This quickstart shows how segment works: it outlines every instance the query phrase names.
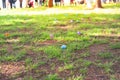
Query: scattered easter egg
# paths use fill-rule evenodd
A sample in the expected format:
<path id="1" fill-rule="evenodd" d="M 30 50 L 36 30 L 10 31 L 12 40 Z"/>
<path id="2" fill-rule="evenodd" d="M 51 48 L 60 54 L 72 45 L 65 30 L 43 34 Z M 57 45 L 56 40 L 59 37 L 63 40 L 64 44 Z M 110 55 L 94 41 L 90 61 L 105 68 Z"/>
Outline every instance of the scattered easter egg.
<path id="1" fill-rule="evenodd" d="M 74 20 L 70 20 L 71 24 L 73 21 Z"/>
<path id="2" fill-rule="evenodd" d="M 78 31 L 77 34 L 80 35 L 81 33 L 82 32 Z"/>
<path id="3" fill-rule="evenodd" d="M 11 34 L 8 33 L 5 33 L 4 36 L 7 37 Z"/>
<path id="4" fill-rule="evenodd" d="M 54 35 L 52 34 L 50 34 L 50 39 L 53 39 L 54 37 Z"/>
<path id="5" fill-rule="evenodd" d="M 62 49 L 66 49 L 68 47 L 66 45 L 62 45 L 61 48 Z"/>

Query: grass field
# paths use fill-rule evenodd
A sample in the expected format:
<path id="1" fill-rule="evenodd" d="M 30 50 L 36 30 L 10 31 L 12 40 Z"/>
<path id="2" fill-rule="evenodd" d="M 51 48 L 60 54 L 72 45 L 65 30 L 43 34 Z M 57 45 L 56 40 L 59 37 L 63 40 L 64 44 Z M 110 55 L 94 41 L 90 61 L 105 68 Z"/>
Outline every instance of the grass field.
<path id="1" fill-rule="evenodd" d="M 119 14 L 120 8 L 120 4 L 105 4 L 104 9 L 88 10 L 85 9 L 80 6 L 57 7 L 48 9 L 44 7 L 40 8 L 30 9 L 20 9 L 6 10 L 0 11 L 0 80 L 119 80 L 120 78 L 120 12 Z M 66 45 L 66 48 L 61 48 L 62 45 Z"/>

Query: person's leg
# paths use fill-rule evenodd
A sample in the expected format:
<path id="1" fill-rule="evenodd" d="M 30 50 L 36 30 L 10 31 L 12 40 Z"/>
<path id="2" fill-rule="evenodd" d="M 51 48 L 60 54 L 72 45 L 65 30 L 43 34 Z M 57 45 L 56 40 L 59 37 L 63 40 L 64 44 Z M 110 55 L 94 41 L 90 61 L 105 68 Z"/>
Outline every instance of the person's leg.
<path id="1" fill-rule="evenodd" d="M 33 3 L 31 1 L 29 4 L 29 8 L 33 7 Z"/>
<path id="2" fill-rule="evenodd" d="M 34 2 L 31 2 L 31 7 L 34 7 L 34 3 L 33 5 Z"/>
<path id="3" fill-rule="evenodd" d="M 15 9 L 16 7 L 16 5 L 14 1 L 12 4 L 12 5 Z"/>
<path id="4" fill-rule="evenodd" d="M 10 7 L 12 10 L 12 3 L 10 1 Z"/>
<path id="5" fill-rule="evenodd" d="M 20 2 L 20 8 L 22 8 L 22 2 Z"/>
<path id="6" fill-rule="evenodd" d="M 6 0 L 2 0 L 3 8 L 6 8 Z"/>
<path id="7" fill-rule="evenodd" d="M 42 6 L 42 0 L 40 0 L 40 6 Z"/>

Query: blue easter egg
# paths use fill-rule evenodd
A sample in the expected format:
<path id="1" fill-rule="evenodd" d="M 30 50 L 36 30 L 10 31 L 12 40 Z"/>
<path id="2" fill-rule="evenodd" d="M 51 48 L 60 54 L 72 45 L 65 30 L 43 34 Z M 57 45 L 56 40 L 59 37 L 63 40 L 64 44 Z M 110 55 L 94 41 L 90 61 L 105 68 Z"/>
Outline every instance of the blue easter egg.
<path id="1" fill-rule="evenodd" d="M 62 45 L 61 48 L 62 49 L 66 49 L 68 47 L 66 45 Z"/>
<path id="2" fill-rule="evenodd" d="M 82 33 L 78 31 L 77 34 L 80 35 Z"/>

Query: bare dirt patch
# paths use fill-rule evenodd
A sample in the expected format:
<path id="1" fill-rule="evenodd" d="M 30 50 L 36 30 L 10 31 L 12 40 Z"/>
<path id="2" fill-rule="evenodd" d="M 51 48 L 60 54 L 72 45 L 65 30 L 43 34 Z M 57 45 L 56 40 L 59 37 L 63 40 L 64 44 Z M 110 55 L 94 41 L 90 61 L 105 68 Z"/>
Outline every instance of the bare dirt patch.
<path id="1" fill-rule="evenodd" d="M 74 61 L 80 58 L 80 55 L 85 53 L 86 51 L 90 53 L 90 56 L 84 57 L 83 59 L 90 61 L 93 63 L 92 65 L 88 67 L 87 73 L 85 79 L 86 80 L 110 80 L 110 75 L 114 75 L 116 80 L 119 80 L 120 78 L 120 73 L 119 68 L 120 70 L 120 65 L 118 64 L 120 64 L 118 60 L 117 60 L 114 62 L 113 63 L 112 68 L 111 66 L 111 70 L 113 70 L 113 73 L 107 73 L 103 68 L 99 67 L 96 65 L 94 64 L 98 64 L 97 61 L 99 61 L 104 64 L 107 63 L 112 62 L 114 58 L 115 59 L 118 58 L 119 60 L 120 54 L 120 49 L 111 49 L 109 45 L 110 44 L 95 44 L 93 45 L 92 45 L 86 49 L 80 50 L 79 50 L 75 53 L 78 53 L 72 56 L 74 56 L 73 61 Z M 99 53 L 103 53 L 104 52 L 108 52 L 112 53 L 114 57 L 109 59 L 99 57 L 98 55 Z"/>
<path id="2" fill-rule="evenodd" d="M 11 76 L 15 76 L 15 75 L 20 73 L 25 72 L 25 67 L 23 62 L 12 62 L 10 63 L 4 63 L 0 64 L 0 80 L 7 80 L 7 78 L 12 78 L 11 77 Z M 8 79 L 8 80 L 9 80 L 10 79 Z"/>
<path id="3" fill-rule="evenodd" d="M 38 41 L 36 44 L 37 46 L 41 46 L 50 45 L 57 43 L 57 40 L 55 40 L 51 39 L 51 40 L 42 41 Z"/>

